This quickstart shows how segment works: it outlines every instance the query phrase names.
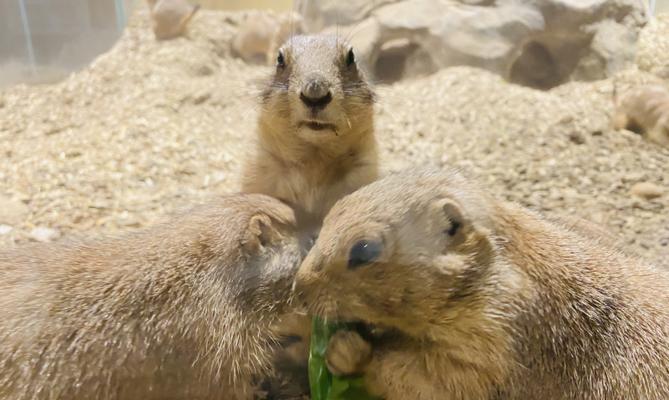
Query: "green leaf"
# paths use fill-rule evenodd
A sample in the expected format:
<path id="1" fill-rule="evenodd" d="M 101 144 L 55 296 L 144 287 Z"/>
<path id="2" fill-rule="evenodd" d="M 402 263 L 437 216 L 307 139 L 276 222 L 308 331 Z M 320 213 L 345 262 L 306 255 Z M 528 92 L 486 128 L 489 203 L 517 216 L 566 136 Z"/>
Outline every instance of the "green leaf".
<path id="1" fill-rule="evenodd" d="M 311 396 L 311 400 L 380 400 L 372 396 L 365 390 L 362 377 L 351 378 L 337 377 L 332 375 L 327 368 L 325 361 L 325 354 L 329 340 L 333 333 L 340 329 L 345 329 L 350 328 L 344 324 L 330 324 L 315 316 L 312 322 L 312 330 L 309 360 L 309 376 Z"/>

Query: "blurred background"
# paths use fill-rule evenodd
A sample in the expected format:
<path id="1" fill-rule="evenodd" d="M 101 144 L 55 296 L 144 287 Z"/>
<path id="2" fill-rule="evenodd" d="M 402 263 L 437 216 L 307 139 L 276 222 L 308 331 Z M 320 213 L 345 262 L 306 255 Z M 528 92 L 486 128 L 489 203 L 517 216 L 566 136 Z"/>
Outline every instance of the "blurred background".
<path id="1" fill-rule="evenodd" d="M 96 56 L 109 49 L 119 37 L 130 15 L 134 12 L 136 7 L 146 6 L 144 1 L 136 0 L 0 0 L 0 75 L 0 87 L 18 83 L 46 83 L 61 79 L 70 72 L 84 66 Z M 292 0 L 201 0 L 196 2 L 206 9 L 231 10 L 253 9 L 283 11 L 290 10 L 296 6 Z M 659 13 L 669 10 L 669 0 L 636 0 L 641 3 L 647 1 L 650 12 Z M 485 1 L 469 0 L 464 3 L 485 3 Z"/>
<path id="2" fill-rule="evenodd" d="M 135 11 L 135 7 L 145 6 L 144 0 L 0 0 L 0 87 L 18 83 L 46 83 L 61 79 L 70 72 L 85 65 L 98 55 L 108 50 L 120 36 L 129 16 Z M 201 0 L 196 2 L 204 8 L 227 10 L 258 9 L 285 11 L 291 8 L 293 0 Z"/>
<path id="3" fill-rule="evenodd" d="M 292 33 L 334 33 L 348 39 L 378 92 L 375 116 L 381 162 L 388 171 L 425 163 L 460 167 L 477 176 L 494 194 L 553 216 L 567 215 L 587 218 L 620 237 L 628 250 L 669 268 L 669 134 L 653 127 L 614 125 L 623 97 L 654 84 L 660 97 L 643 100 L 657 105 L 669 97 L 669 0 L 245 0 L 0 0 L 0 246 L 33 241 L 52 241 L 68 235 L 93 235 L 149 225 L 166 213 L 217 193 L 237 190 L 240 168 L 256 132 L 259 93 L 273 72 L 278 46 Z M 663 112 L 669 115 L 669 99 Z"/>

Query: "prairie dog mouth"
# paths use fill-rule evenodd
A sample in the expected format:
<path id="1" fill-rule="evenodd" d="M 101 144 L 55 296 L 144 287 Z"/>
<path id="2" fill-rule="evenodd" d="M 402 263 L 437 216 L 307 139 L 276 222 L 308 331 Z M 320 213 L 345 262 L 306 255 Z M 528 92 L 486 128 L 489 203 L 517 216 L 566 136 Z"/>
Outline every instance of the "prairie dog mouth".
<path id="1" fill-rule="evenodd" d="M 336 132 L 335 125 L 331 123 L 323 122 L 312 120 L 307 120 L 303 121 L 300 121 L 298 124 L 299 127 L 307 127 L 307 128 L 315 131 L 319 131 L 328 129 Z"/>

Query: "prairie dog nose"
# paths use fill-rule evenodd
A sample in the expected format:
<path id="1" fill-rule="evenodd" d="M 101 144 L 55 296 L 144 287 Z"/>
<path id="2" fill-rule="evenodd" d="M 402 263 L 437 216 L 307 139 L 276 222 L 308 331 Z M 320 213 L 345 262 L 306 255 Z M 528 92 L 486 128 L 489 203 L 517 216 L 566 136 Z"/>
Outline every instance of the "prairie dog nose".
<path id="1" fill-rule="evenodd" d="M 300 94 L 300 98 L 305 105 L 311 108 L 324 108 L 332 99 L 329 83 L 325 79 L 318 77 L 312 77 L 304 85 Z"/>

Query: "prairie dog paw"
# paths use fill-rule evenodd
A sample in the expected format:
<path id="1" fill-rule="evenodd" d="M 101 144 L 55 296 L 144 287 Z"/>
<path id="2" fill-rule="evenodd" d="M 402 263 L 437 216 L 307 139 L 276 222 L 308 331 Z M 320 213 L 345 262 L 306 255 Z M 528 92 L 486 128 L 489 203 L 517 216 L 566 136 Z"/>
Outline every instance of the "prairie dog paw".
<path id="1" fill-rule="evenodd" d="M 362 372 L 370 360 L 372 351 L 371 345 L 360 336 L 357 332 L 341 330 L 336 332 L 330 339 L 326 352 L 326 364 L 328 368 L 333 374 L 338 376 L 358 374 Z"/>

